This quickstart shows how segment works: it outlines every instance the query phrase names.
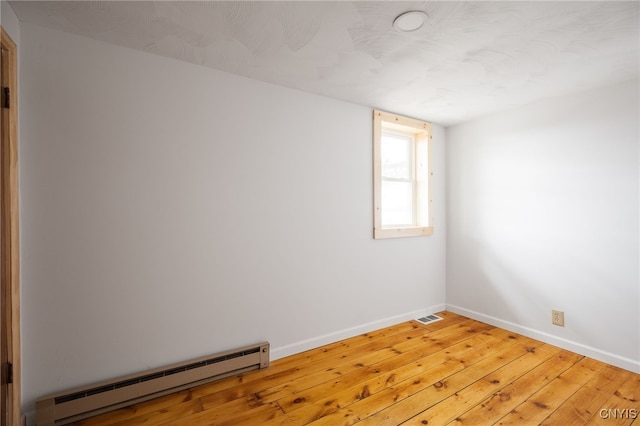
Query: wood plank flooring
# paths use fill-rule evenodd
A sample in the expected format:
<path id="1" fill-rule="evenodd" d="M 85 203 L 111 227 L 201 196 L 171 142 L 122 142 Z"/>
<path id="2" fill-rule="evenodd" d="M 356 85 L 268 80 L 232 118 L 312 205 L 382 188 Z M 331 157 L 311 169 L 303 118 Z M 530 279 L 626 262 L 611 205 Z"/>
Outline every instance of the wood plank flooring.
<path id="1" fill-rule="evenodd" d="M 640 425 L 640 375 L 498 328 L 448 312 L 441 312 L 442 320 L 426 326 L 413 320 L 272 362 L 269 368 L 226 379 L 88 419 L 77 425 L 217 425 L 376 425 L 562 425 L 602 424 L 607 425 Z"/>

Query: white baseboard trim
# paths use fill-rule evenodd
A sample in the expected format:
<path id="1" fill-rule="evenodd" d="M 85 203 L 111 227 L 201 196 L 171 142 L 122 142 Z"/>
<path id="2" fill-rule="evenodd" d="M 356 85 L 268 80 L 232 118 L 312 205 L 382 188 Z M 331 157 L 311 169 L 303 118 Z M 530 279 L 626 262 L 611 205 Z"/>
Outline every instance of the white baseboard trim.
<path id="1" fill-rule="evenodd" d="M 445 310 L 446 305 L 444 303 L 425 308 L 382 319 L 327 334 L 312 338 L 275 348 L 271 348 L 270 357 L 272 361 L 322 346 L 328 344 L 393 325 Z"/>
<path id="2" fill-rule="evenodd" d="M 446 309 L 451 312 L 517 333 L 579 354 L 640 374 L 640 361 L 624 357 L 570 340 L 555 336 L 548 333 L 544 332 L 474 311 L 459 306 L 447 304 Z"/>

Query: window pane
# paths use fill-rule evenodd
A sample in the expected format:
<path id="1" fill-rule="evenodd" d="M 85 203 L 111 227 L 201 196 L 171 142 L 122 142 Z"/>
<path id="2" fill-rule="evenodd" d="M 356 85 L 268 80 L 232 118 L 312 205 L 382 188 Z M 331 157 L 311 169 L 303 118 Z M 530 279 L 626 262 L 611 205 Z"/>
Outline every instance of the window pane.
<path id="1" fill-rule="evenodd" d="M 383 226 L 394 225 L 405 225 L 409 226 L 414 225 L 413 214 L 413 185 L 409 182 L 391 182 L 382 180 L 381 197 L 382 205 L 381 220 Z"/>
<path id="2" fill-rule="evenodd" d="M 390 133 L 383 133 L 381 139 L 382 177 L 411 179 L 412 170 L 411 163 L 411 143 L 412 141 L 410 136 L 403 136 Z"/>

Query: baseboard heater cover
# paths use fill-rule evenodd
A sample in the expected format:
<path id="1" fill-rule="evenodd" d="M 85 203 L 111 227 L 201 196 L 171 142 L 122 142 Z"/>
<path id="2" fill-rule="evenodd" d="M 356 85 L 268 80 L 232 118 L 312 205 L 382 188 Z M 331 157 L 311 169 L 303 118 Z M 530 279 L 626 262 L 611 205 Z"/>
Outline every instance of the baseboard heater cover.
<path id="1" fill-rule="evenodd" d="M 203 357 L 180 363 L 87 386 L 75 388 L 38 399 L 36 403 L 36 426 L 63 425 L 113 410 L 227 377 L 249 371 L 269 367 L 269 342 L 263 342 L 256 345 L 248 346 Z"/>

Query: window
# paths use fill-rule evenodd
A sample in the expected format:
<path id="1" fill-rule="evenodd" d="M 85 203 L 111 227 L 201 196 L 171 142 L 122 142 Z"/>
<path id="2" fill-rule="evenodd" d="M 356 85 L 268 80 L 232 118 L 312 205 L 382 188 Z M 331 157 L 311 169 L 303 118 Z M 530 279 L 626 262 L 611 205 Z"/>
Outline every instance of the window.
<path id="1" fill-rule="evenodd" d="M 379 111 L 374 112 L 374 239 L 386 238 L 416 236 L 433 234 L 431 188 L 431 123 Z"/>

